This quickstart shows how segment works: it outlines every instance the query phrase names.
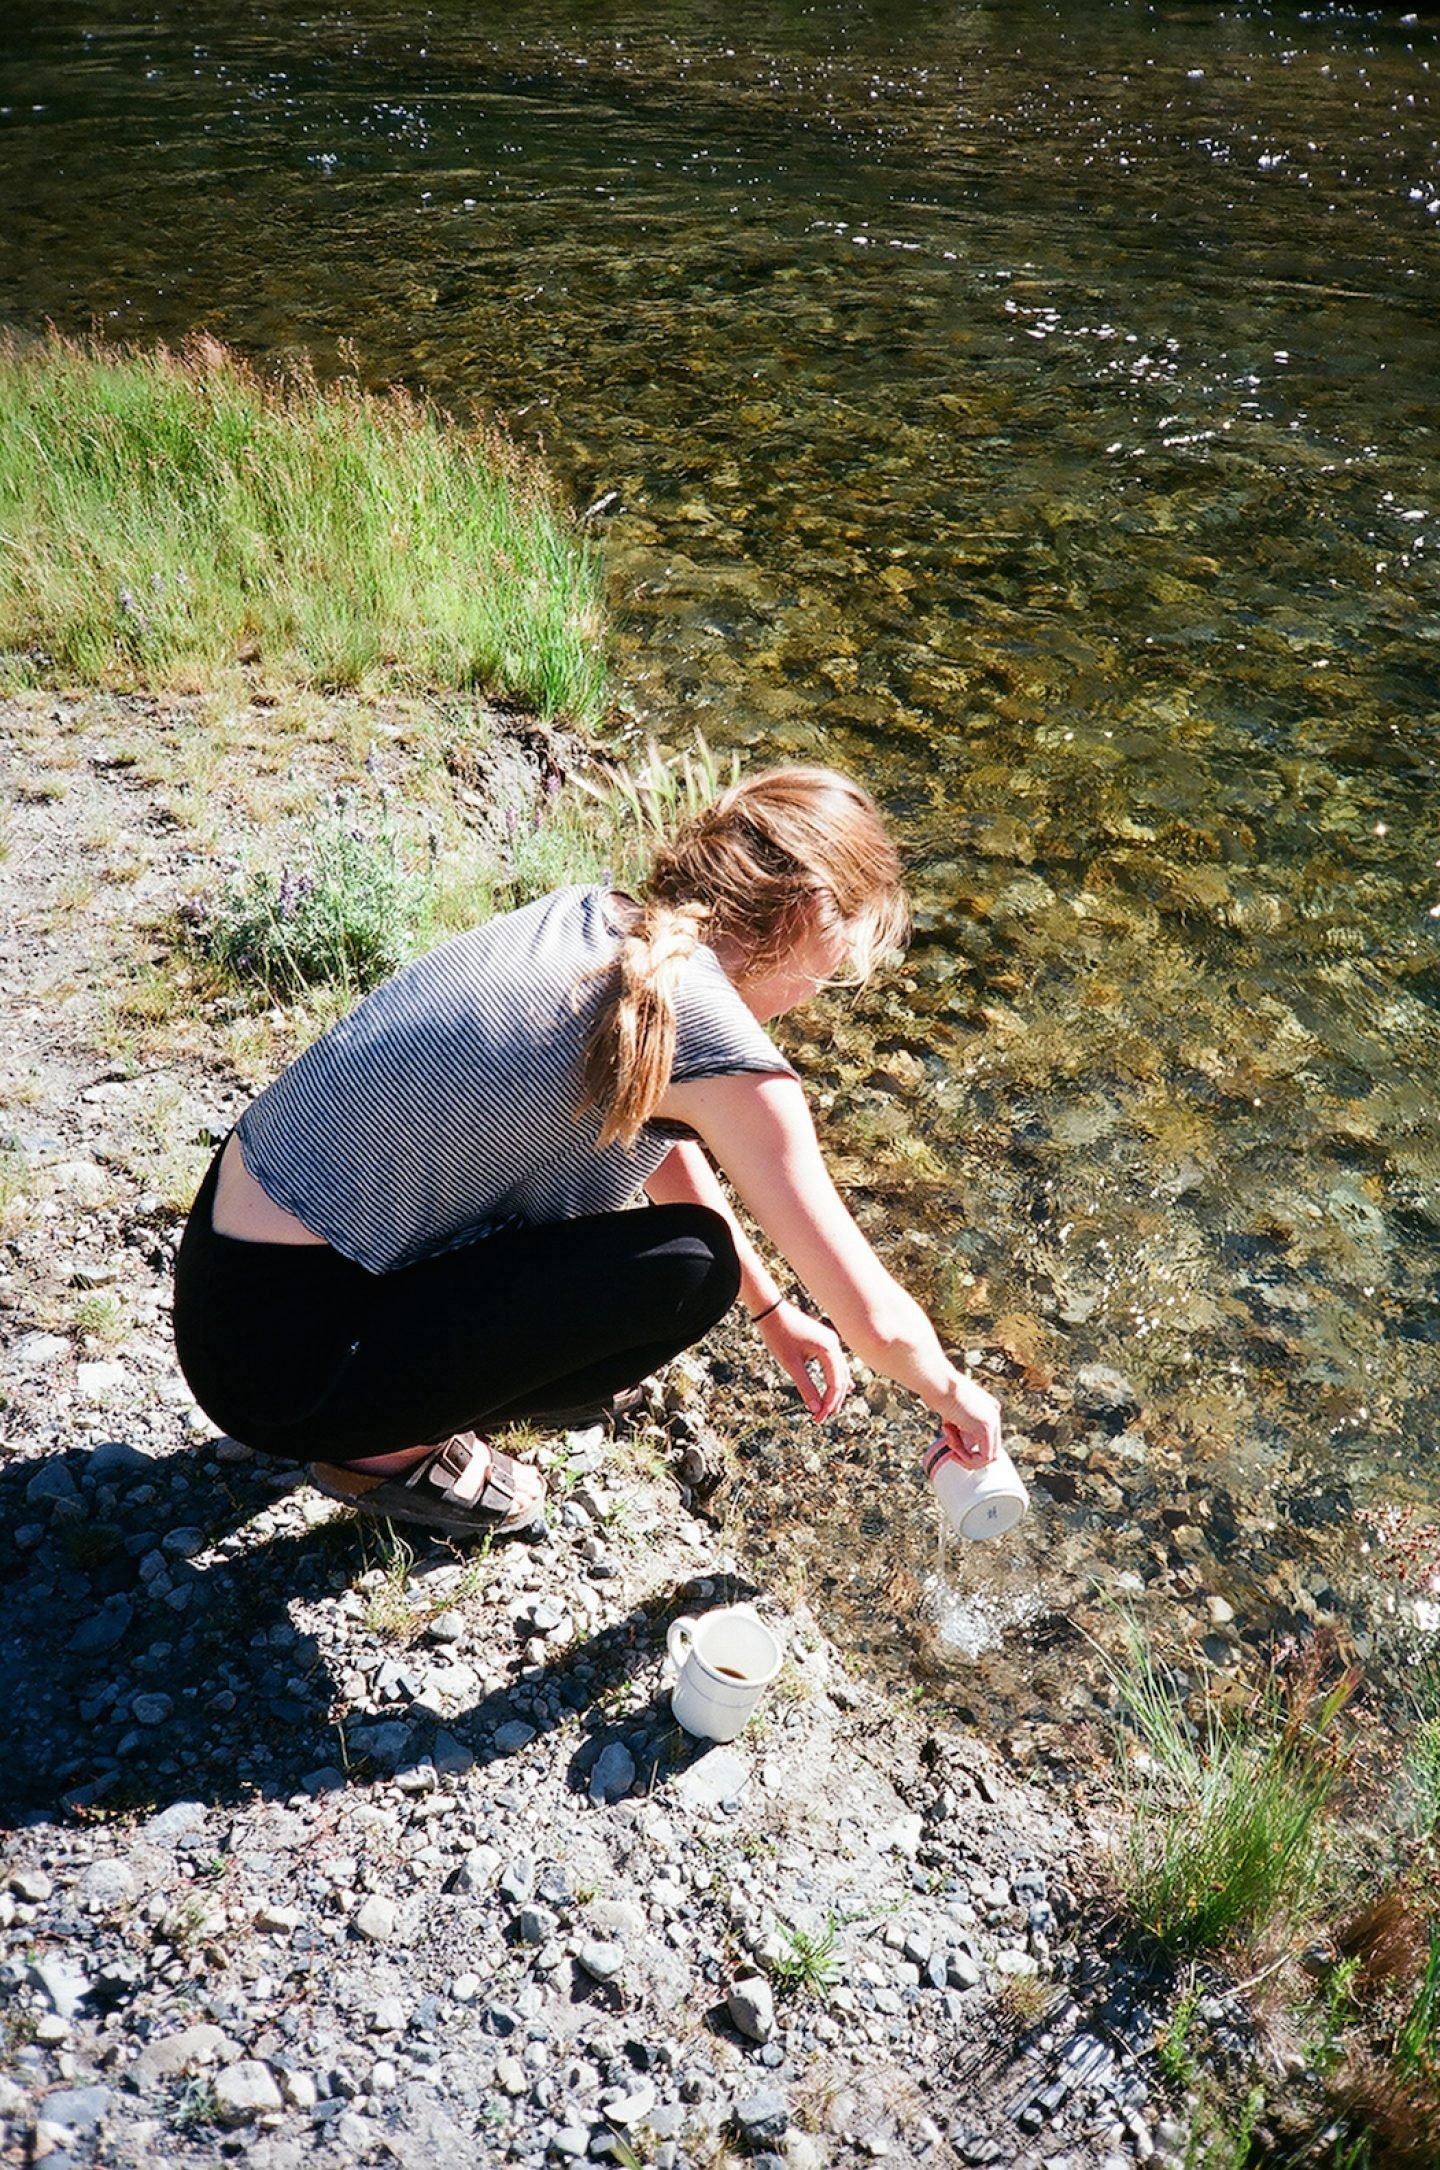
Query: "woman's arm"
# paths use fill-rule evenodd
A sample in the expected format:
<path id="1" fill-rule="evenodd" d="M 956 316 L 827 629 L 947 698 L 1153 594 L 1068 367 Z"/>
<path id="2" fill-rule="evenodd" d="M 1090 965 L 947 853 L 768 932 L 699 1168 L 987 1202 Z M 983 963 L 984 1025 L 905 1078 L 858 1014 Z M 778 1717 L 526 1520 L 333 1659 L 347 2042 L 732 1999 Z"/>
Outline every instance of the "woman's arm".
<path id="1" fill-rule="evenodd" d="M 685 1122 L 698 1133 L 744 1205 L 790 1265 L 851 1350 L 873 1369 L 912 1392 L 934 1413 L 953 1444 L 975 1462 L 989 1460 L 1000 1444 L 1000 1408 L 993 1396 L 953 1366 L 923 1310 L 883 1266 L 837 1192 L 819 1147 L 809 1110 L 798 1080 L 775 1074 L 741 1074 L 670 1086 L 657 1112 Z"/>
<path id="2" fill-rule="evenodd" d="M 817 1320 L 783 1297 L 772 1275 L 741 1226 L 700 1145 L 679 1142 L 643 1186 L 654 1203 L 697 1203 L 717 1213 L 730 1228 L 741 1269 L 741 1298 L 767 1347 L 793 1380 L 812 1416 L 821 1421 L 835 1414 L 851 1388 L 850 1370 L 839 1338 L 822 1320 Z M 821 1371 L 818 1385 L 810 1370 L 812 1363 Z"/>

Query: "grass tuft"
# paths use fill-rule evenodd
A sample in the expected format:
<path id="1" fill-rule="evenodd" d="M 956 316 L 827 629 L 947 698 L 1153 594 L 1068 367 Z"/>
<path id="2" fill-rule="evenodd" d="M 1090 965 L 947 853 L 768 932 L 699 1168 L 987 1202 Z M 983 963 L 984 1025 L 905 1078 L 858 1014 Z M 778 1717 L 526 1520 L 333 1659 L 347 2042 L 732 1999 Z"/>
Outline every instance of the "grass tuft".
<path id="1" fill-rule="evenodd" d="M 39 343 L 0 342 L 0 653 L 12 684 L 82 682 L 119 688 L 190 689 L 242 664 L 271 684 L 374 693 L 454 691 L 492 695 L 583 724 L 598 722 L 606 701 L 599 564 L 555 501 L 536 466 L 494 428 L 464 428 L 404 392 L 368 393 L 352 382 L 322 386 L 307 368 L 266 378 L 208 337 L 150 355 L 51 336 Z"/>
<path id="2" fill-rule="evenodd" d="M 770 1973 L 777 1989 L 789 1995 L 807 1994 L 823 2000 L 838 1979 L 841 1966 L 839 1947 L 840 1923 L 831 1913 L 822 1928 L 812 1931 L 800 1926 L 781 1925 L 779 1934 L 784 1948 L 770 1962 Z"/>
<path id="3" fill-rule="evenodd" d="M 1332 1729 L 1356 1682 L 1349 1675 L 1318 1701 L 1271 1683 L 1240 1716 L 1224 1716 L 1208 1704 L 1198 1725 L 1187 1720 L 1177 1685 L 1131 1625 L 1123 1657 L 1105 1657 L 1125 1712 L 1146 1753 L 1121 1760 L 1129 1819 L 1122 1873 L 1128 1905 L 1136 1923 L 1175 1959 L 1219 1950 L 1236 1936 L 1254 1937 L 1301 1912 L 1318 1887 L 1324 1852 L 1323 1816 L 1342 1769 Z"/>

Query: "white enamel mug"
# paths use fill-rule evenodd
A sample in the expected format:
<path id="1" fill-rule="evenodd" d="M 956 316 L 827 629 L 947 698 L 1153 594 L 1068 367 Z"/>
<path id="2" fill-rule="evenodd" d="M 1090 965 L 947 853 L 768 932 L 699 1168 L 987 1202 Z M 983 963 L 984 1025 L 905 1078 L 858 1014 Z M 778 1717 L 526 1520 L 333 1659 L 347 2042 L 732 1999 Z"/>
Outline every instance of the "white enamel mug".
<path id="1" fill-rule="evenodd" d="M 717 1608 L 697 1618 L 683 1617 L 671 1624 L 667 1639 L 668 1656 L 678 1672 L 670 1703 L 675 1720 L 689 1733 L 718 1743 L 734 1740 L 752 1714 L 764 1689 L 776 1677 L 784 1658 L 779 1640 L 748 1605 Z"/>
<path id="2" fill-rule="evenodd" d="M 924 1469 L 950 1525 L 967 1540 L 1003 1536 L 1025 1516 L 1029 1504 L 1028 1493 L 1007 1452 L 1001 1447 L 991 1461 L 978 1467 L 961 1461 L 942 1435 L 926 1452 Z"/>

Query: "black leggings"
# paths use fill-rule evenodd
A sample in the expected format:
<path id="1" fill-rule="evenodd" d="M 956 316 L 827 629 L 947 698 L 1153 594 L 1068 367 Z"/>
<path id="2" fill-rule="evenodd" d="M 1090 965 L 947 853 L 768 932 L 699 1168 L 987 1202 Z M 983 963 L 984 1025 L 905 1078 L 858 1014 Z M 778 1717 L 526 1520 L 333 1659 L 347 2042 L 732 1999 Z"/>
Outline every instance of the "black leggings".
<path id="1" fill-rule="evenodd" d="M 344 1463 L 564 1409 L 583 1408 L 635 1383 L 703 1336 L 734 1302 L 741 1278 L 733 1241 L 725 1221 L 705 1207 L 676 1204 L 592 1216 L 501 1234 L 387 1274 L 373 1275 L 327 1246 L 251 1243 L 216 1233 L 212 1221 L 218 1154 L 195 1201 L 177 1259 L 174 1322 L 179 1361 L 196 1400 L 219 1429 L 266 1455 Z"/>

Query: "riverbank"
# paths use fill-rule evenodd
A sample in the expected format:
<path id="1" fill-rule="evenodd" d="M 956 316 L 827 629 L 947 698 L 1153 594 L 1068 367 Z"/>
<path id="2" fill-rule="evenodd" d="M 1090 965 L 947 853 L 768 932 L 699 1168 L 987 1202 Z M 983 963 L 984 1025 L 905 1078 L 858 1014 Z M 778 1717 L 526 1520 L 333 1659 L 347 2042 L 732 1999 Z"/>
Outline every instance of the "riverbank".
<path id="1" fill-rule="evenodd" d="M 1130 2162 L 1169 2138 L 1147 2066 L 1163 2000 L 1104 1952 L 1085 1902 L 1108 1831 L 1074 1795 L 1013 1768 L 981 1736 L 943 1727 L 847 1662 L 800 1595 L 768 1586 L 765 1547 L 746 1530 L 751 1465 L 736 1457 L 751 1351 L 725 1333 L 702 1364 L 676 1366 L 629 1437 L 543 1441 L 557 1511 L 551 1543 L 477 1558 L 390 1545 L 303 1484 L 214 1436 L 175 1372 L 166 1329 L 169 1265 L 189 1189 L 254 1081 L 300 1027 L 278 1010 L 226 1021 L 184 981 L 163 931 L 212 872 L 206 837 L 237 822 L 235 770 L 185 785 L 124 754 L 169 743 L 173 766 L 195 720 L 184 703 L 32 696 L 5 705 L 5 1146 L 3 1649 L 13 1708 L 5 1849 L 6 2159 L 197 2165 L 240 2150 L 255 2163 L 588 2155 L 669 2164 L 717 2160 L 723 2143 L 795 2162 Z M 661 1653 L 671 1617 L 751 1592 L 789 1643 L 782 1687 L 735 1749 L 697 1753 L 667 1720 Z M 455 786 L 478 841 L 514 832 L 546 797 L 558 750 L 549 734 L 491 715 L 492 768 Z M 366 755 L 396 791 L 423 735 L 417 715 L 370 711 Z M 335 703 L 294 752 L 343 780 L 362 732 L 356 712 Z M 255 711 L 254 744 L 272 744 L 273 711 Z"/>
<path id="2" fill-rule="evenodd" d="M 166 1324 L 173 1248 L 204 1163 L 254 1088 L 349 998 L 337 987 L 261 1003 L 224 977 L 200 937 L 248 880 L 295 859 L 329 807 L 424 884 L 430 930 L 570 872 L 598 829 L 553 811 L 587 749 L 562 733 L 487 705 L 254 698 L 242 686 L 208 697 L 27 694 L 1 703 L 0 975 L 9 1018 L 0 1113 L 0 1653 L 12 1709 L 0 1880 L 6 2161 L 191 2167 L 238 2154 L 274 2170 L 305 2162 L 592 2159 L 696 2170 L 739 2156 L 808 2165 L 996 2163 L 1025 2170 L 1361 2162 L 1320 2140 L 1343 2037 L 1374 2041 L 1353 1958 L 1319 1944 L 1323 1981 L 1267 2013 L 1265 2036 L 1218 1971 L 1139 1960 L 1119 1939 L 1114 1857 L 1127 1825 L 1109 1758 L 1113 1707 L 1087 1689 L 1067 1721 L 1047 1680 L 1064 1657 L 1031 1638 L 1036 1708 L 1017 1724 L 956 1707 L 953 1650 L 933 1623 L 904 1667 L 879 1645 L 915 1634 L 919 1553 L 858 1638 L 838 1624 L 806 1528 L 778 1526 L 772 1487 L 782 1466 L 813 1472 L 817 1522 L 874 1545 L 861 1477 L 881 1467 L 907 1504 L 920 1497 L 909 1416 L 869 1383 L 822 1439 L 732 1324 L 670 1371 L 619 1439 L 592 1432 L 535 1441 L 555 1507 L 549 1544 L 468 1557 L 366 1528 L 285 1469 L 216 1438 L 175 1371 Z M 669 1722 L 663 1650 L 674 1617 L 735 1595 L 753 1598 L 788 1644 L 783 1680 L 735 1748 L 699 1752 Z M 1052 1382 L 979 1327 L 973 1359 L 1001 1384 L 1044 1517 L 1122 1446 L 1135 1413 L 1115 1373 Z M 1396 1871 L 1389 1824 L 1413 1811 L 1392 1757 L 1374 1805 L 1397 1942 L 1390 2004 L 1424 2013 L 1424 1874 L 1440 1803 Z M 1216 1694 L 1245 1686 L 1224 1601 L 1209 1599 Z"/>

